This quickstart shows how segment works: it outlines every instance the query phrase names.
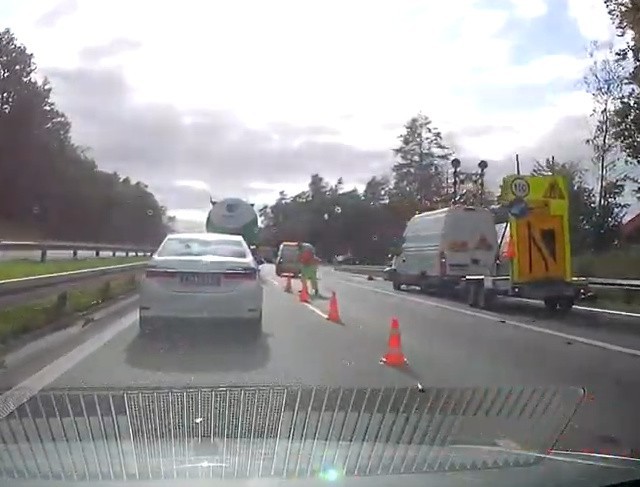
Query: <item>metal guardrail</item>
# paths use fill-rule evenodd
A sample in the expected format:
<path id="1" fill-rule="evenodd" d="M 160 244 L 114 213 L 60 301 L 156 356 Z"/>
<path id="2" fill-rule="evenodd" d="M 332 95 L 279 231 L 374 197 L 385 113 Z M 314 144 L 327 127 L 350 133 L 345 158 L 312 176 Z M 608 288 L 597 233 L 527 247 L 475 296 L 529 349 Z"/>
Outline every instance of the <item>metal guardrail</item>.
<path id="1" fill-rule="evenodd" d="M 594 287 L 610 288 L 619 289 L 636 290 L 640 291 L 640 280 L 624 279 L 606 279 L 602 278 L 586 277 L 589 286 Z"/>
<path id="2" fill-rule="evenodd" d="M 78 258 L 78 251 L 87 251 L 94 252 L 95 256 L 100 257 L 101 252 L 111 252 L 115 258 L 117 252 L 124 253 L 127 257 L 131 254 L 140 255 L 149 255 L 155 251 L 155 248 L 146 246 L 130 244 L 108 244 L 73 242 L 47 241 L 10 241 L 0 240 L 0 251 L 40 251 L 40 261 L 44 263 L 47 259 L 47 251 L 70 251 L 73 259 Z"/>
<path id="3" fill-rule="evenodd" d="M 25 304 L 49 296 L 60 295 L 62 299 L 66 300 L 66 293 L 74 288 L 84 286 L 88 281 L 97 282 L 107 280 L 117 275 L 125 275 L 139 272 L 148 264 L 145 262 L 136 262 L 134 263 L 94 268 L 44 275 L 12 279 L 0 281 L 0 306 L 9 304 L 14 305 Z"/>

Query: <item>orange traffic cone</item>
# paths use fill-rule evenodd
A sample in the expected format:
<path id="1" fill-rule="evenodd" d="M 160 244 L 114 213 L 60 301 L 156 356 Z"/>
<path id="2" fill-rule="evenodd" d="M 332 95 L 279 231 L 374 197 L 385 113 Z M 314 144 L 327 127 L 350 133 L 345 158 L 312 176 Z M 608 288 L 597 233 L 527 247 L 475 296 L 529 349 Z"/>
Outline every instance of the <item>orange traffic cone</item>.
<path id="1" fill-rule="evenodd" d="M 341 320 L 339 315 L 338 306 L 337 300 L 335 291 L 332 293 L 329 304 L 329 312 L 326 319 L 335 323 L 341 324 Z"/>
<path id="2" fill-rule="evenodd" d="M 301 302 L 306 303 L 310 303 L 310 298 L 308 290 L 306 281 L 302 281 L 302 288 L 299 294 L 300 303 Z"/>
<path id="3" fill-rule="evenodd" d="M 292 293 L 292 285 L 291 276 L 287 276 L 286 278 L 286 282 L 284 291 L 287 293 Z"/>
<path id="4" fill-rule="evenodd" d="M 392 318 L 391 327 L 388 343 L 388 351 L 381 359 L 381 363 L 391 366 L 402 366 L 406 364 L 407 360 L 401 349 L 401 339 L 399 325 L 397 318 Z"/>
<path id="5" fill-rule="evenodd" d="M 512 238 L 509 237 L 509 238 L 507 242 L 507 247 L 505 253 L 504 251 L 504 255 L 506 259 L 514 259 L 515 257 L 516 252 L 514 243 Z"/>

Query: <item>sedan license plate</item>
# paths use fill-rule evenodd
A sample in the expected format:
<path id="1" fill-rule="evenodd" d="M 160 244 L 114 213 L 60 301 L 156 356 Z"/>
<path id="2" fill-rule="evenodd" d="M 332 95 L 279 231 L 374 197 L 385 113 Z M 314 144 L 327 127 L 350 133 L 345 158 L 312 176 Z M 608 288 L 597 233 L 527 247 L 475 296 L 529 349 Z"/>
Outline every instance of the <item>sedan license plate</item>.
<path id="1" fill-rule="evenodd" d="M 221 276 L 218 274 L 208 274 L 192 273 L 190 274 L 181 274 L 180 279 L 180 283 L 185 285 L 192 286 L 220 286 L 221 282 Z"/>

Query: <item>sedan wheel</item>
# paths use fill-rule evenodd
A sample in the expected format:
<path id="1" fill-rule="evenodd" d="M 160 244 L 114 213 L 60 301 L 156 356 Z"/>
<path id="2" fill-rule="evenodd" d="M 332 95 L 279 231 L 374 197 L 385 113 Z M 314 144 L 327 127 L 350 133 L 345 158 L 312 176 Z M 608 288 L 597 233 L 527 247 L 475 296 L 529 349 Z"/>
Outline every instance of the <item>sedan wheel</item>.
<path id="1" fill-rule="evenodd" d="M 149 334 L 154 331 L 154 327 L 152 321 L 149 317 L 144 317 L 140 316 L 139 319 L 139 329 L 142 334 Z"/>
<path id="2" fill-rule="evenodd" d="M 263 318 L 262 311 L 258 317 L 250 320 L 249 325 L 250 333 L 253 338 L 259 338 L 262 334 L 262 320 Z"/>

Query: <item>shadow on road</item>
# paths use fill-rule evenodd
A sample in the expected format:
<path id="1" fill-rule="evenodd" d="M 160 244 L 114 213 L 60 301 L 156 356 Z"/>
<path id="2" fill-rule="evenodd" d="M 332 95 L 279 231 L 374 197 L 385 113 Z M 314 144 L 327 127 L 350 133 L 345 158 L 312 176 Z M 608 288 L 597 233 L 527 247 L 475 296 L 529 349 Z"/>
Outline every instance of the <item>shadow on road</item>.
<path id="1" fill-rule="evenodd" d="M 138 334 L 126 349 L 126 363 L 135 368 L 160 372 L 179 372 L 184 373 L 249 371 L 261 368 L 268 362 L 270 355 L 268 340 L 269 336 L 264 334 L 259 337 L 252 336 L 246 331 L 233 326 L 222 325 L 206 329 L 178 330 L 172 329 L 159 330 L 151 334 Z"/>

